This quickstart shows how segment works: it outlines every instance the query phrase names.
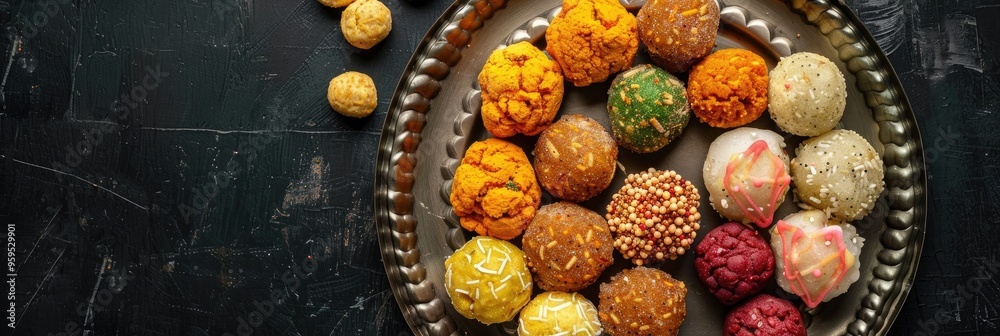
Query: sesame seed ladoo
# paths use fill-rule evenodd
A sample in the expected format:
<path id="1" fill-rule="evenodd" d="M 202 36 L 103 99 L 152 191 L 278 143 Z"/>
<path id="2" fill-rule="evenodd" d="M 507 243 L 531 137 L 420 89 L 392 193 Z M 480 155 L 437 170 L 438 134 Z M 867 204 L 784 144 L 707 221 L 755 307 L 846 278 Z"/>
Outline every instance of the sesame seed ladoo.
<path id="1" fill-rule="evenodd" d="M 691 249 L 700 225 L 701 215 L 698 210 L 700 203 L 700 196 L 696 187 L 674 171 L 659 171 L 651 168 L 645 172 L 629 175 L 624 186 L 612 197 L 612 201 L 607 207 L 607 219 L 610 230 L 615 237 L 614 246 L 625 258 L 640 266 L 668 259 L 673 260 Z"/>
<path id="2" fill-rule="evenodd" d="M 859 134 L 850 130 L 834 130 L 803 141 L 796 150 L 796 158 L 791 161 L 791 176 L 796 187 L 796 192 L 804 207 L 823 210 L 833 217 L 843 220 L 858 220 L 865 217 L 871 212 L 884 189 L 884 166 L 880 154 Z"/>
<path id="3" fill-rule="evenodd" d="M 781 130 L 800 136 L 817 136 L 834 129 L 842 117 L 846 107 L 847 95 L 845 78 L 837 66 L 824 56 L 807 52 L 799 52 L 783 58 L 769 74 L 768 103 L 769 114 Z"/>

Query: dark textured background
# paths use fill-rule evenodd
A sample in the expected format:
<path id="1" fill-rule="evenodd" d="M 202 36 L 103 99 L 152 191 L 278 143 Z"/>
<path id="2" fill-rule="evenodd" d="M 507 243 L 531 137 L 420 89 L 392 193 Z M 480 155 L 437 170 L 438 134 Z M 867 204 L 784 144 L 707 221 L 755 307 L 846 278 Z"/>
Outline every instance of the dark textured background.
<path id="1" fill-rule="evenodd" d="M 17 227 L 17 334 L 213 335 L 251 331 L 256 335 L 410 335 L 388 286 L 373 230 L 373 187 L 376 146 L 392 93 L 408 59 L 429 27 L 451 3 L 385 1 L 394 14 L 394 29 L 386 41 L 366 52 L 346 44 L 338 28 L 341 10 L 325 8 L 313 0 L 147 0 L 125 1 L 68 0 L 24 1 L 0 0 L 0 79 L 0 219 Z M 1000 218 L 994 213 L 1000 200 L 1000 135 L 1000 22 L 1000 1 L 848 0 L 880 41 L 905 86 L 923 135 L 930 187 L 928 229 L 917 279 L 891 334 L 1000 334 L 1000 244 Z M 367 119 L 349 119 L 332 112 L 324 99 L 328 79 L 348 69 L 372 75 L 380 93 L 379 109 Z"/>

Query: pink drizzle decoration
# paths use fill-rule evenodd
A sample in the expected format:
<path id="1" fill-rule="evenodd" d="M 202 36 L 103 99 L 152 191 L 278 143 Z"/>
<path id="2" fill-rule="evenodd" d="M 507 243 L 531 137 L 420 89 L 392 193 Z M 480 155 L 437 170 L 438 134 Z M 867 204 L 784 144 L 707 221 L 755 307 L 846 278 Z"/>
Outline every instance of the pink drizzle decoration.
<path id="1" fill-rule="evenodd" d="M 740 156 L 735 156 L 728 164 L 723 179 L 723 183 L 728 194 L 734 201 L 743 213 L 760 228 L 766 228 L 771 225 L 777 206 L 778 199 L 784 195 L 790 184 L 791 178 L 787 172 L 783 161 L 769 149 L 767 143 L 763 140 L 757 140 Z M 762 206 L 758 205 L 750 196 L 747 191 L 748 187 L 741 187 L 747 180 L 755 188 L 761 188 L 767 183 L 772 183 L 771 192 L 768 202 Z M 766 159 L 761 164 L 771 163 L 774 167 L 774 176 L 750 176 L 750 171 L 762 156 Z"/>
<path id="2" fill-rule="evenodd" d="M 807 236 L 805 231 L 780 219 L 777 224 L 777 231 L 782 240 L 782 256 L 784 263 L 783 275 L 788 279 L 792 292 L 800 296 L 810 308 L 815 308 L 838 283 L 847 275 L 849 267 L 847 259 L 848 252 L 843 239 L 843 232 L 840 226 L 827 226 L 812 234 Z M 824 246 L 827 241 L 836 243 L 837 250 L 835 256 L 824 258 L 818 265 L 804 265 L 815 269 L 811 273 L 815 278 L 819 278 L 822 274 L 821 268 L 834 260 L 838 262 L 834 272 L 826 283 L 812 291 L 807 287 L 801 272 L 803 265 L 799 265 L 793 256 L 807 252 L 815 246 Z M 803 247 L 799 248 L 800 243 L 804 243 Z"/>

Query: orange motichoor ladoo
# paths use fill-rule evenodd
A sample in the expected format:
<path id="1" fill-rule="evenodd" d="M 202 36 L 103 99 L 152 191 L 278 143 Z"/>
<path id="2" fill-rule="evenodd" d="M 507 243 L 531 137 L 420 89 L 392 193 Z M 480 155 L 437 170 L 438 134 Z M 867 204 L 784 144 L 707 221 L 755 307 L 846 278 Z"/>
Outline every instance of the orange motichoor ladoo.
<path id="1" fill-rule="evenodd" d="M 516 134 L 537 135 L 551 125 L 561 105 L 564 91 L 564 81 L 559 65 L 554 61 L 549 59 L 543 52 L 529 42 L 521 42 L 493 51 L 477 78 L 482 90 L 482 115 L 485 128 L 496 137 L 505 138 Z"/>
<path id="2" fill-rule="evenodd" d="M 618 0 L 563 0 L 562 9 L 546 31 L 547 52 L 561 65 L 565 77 L 576 86 L 580 87 L 607 80 L 613 74 L 629 68 L 638 50 L 639 41 L 636 18 L 623 7 Z"/>
<path id="3" fill-rule="evenodd" d="M 767 107 L 768 87 L 768 68 L 762 57 L 750 51 L 742 49 L 722 49 L 709 55 L 691 69 L 688 82 L 688 98 L 694 113 L 700 120 L 714 127 L 727 128 L 743 126 L 757 119 Z"/>
<path id="4" fill-rule="evenodd" d="M 459 216 L 462 227 L 482 235 L 487 235 L 502 239 L 511 239 L 520 235 L 534 217 L 541 200 L 541 191 L 530 163 L 521 148 L 509 142 L 495 138 L 491 138 L 473 144 L 468 150 L 456 172 L 453 182 L 450 198 L 454 213 Z"/>

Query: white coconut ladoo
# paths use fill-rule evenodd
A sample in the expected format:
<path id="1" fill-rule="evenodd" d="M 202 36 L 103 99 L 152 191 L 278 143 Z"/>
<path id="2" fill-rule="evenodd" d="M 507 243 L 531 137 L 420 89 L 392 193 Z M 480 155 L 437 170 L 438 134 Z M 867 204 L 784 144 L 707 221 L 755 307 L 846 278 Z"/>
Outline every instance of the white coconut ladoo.
<path id="1" fill-rule="evenodd" d="M 810 208 L 823 210 L 833 217 L 848 221 L 861 219 L 871 212 L 884 189 L 884 168 L 882 159 L 873 147 L 859 134 L 850 130 L 834 130 L 802 142 L 796 150 L 796 157 L 792 162 L 791 174 L 799 200 Z"/>
<path id="2" fill-rule="evenodd" d="M 806 52 L 799 52 L 783 58 L 769 74 L 768 102 L 770 116 L 783 131 L 802 136 L 816 136 L 833 129 L 842 118 L 846 105 L 846 83 L 843 75 L 836 65 L 824 56 Z"/>
<path id="3" fill-rule="evenodd" d="M 789 159 L 784 149 L 785 145 L 783 137 L 777 133 L 767 130 L 744 127 L 729 131 L 719 136 L 710 146 L 704 166 L 704 178 L 713 208 L 725 218 L 747 224 L 751 222 L 762 228 L 768 228 L 773 221 L 774 212 L 783 203 L 791 181 L 789 173 Z"/>
<path id="4" fill-rule="evenodd" d="M 864 241 L 853 226 L 835 219 L 828 219 L 824 211 L 814 210 L 807 210 L 790 215 L 777 223 L 770 231 L 772 249 L 775 255 L 776 273 L 775 277 L 779 286 L 786 291 L 798 295 L 811 308 L 847 292 L 850 286 L 860 278 L 860 263 L 857 258 L 860 254 Z"/>

